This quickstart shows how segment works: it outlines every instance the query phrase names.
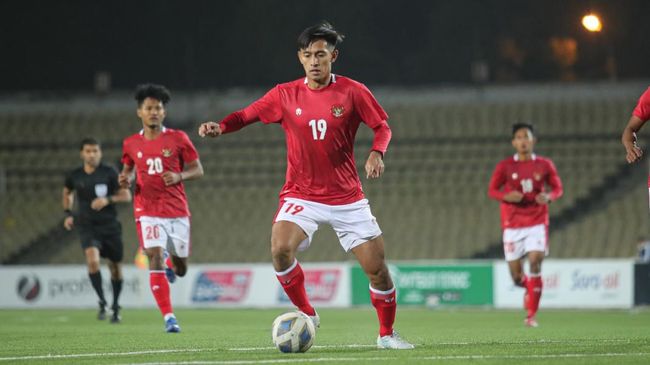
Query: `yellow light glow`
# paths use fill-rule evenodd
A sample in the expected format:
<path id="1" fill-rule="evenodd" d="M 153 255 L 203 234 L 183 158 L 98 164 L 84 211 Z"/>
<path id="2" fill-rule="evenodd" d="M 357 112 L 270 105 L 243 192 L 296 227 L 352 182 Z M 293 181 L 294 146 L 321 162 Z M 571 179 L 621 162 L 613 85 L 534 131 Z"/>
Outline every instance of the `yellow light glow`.
<path id="1" fill-rule="evenodd" d="M 593 14 L 588 14 L 583 17 L 582 20 L 582 24 L 585 28 L 586 29 L 591 32 L 600 32 L 602 29 L 602 24 L 598 16 L 592 13 Z"/>

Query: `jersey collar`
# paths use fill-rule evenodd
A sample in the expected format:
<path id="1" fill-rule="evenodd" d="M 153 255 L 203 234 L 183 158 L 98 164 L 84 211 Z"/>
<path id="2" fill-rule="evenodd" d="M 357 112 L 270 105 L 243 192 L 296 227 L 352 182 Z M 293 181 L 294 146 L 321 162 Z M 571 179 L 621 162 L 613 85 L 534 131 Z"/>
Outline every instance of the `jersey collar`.
<path id="1" fill-rule="evenodd" d="M 333 73 L 331 73 L 331 83 L 336 83 L 336 75 Z M 308 79 L 306 76 L 304 79 L 304 84 L 307 84 L 308 83 Z"/>
<path id="2" fill-rule="evenodd" d="M 513 157 L 514 159 L 514 161 L 519 161 L 519 157 L 517 153 L 515 153 Z M 536 154 L 533 153 L 531 156 L 531 160 L 534 161 L 536 160 Z"/>
<path id="3" fill-rule="evenodd" d="M 164 125 L 161 130 L 162 133 L 165 133 L 167 129 Z M 140 135 L 144 135 L 144 129 L 141 129 L 139 133 Z"/>

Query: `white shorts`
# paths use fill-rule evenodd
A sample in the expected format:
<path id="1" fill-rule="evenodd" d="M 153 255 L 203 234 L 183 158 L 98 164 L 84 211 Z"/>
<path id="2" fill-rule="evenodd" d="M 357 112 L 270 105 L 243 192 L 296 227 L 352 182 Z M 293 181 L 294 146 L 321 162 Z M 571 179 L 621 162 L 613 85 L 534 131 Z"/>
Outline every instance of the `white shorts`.
<path id="1" fill-rule="evenodd" d="M 357 246 L 378 237 L 382 234 L 375 218 L 372 214 L 367 199 L 363 199 L 353 203 L 344 205 L 330 205 L 292 198 L 287 198 L 280 202 L 280 206 L 273 223 L 280 221 L 288 221 L 297 224 L 305 233 L 308 237 L 299 245 L 298 250 L 304 250 L 308 248 L 315 233 L 321 224 L 328 224 L 334 229 L 344 250 L 348 252 Z"/>
<path id="2" fill-rule="evenodd" d="M 178 257 L 185 258 L 189 256 L 190 248 L 190 224 L 189 217 L 167 218 L 142 216 L 136 221 L 140 242 L 143 248 L 161 247 L 167 250 L 170 254 Z"/>
<path id="3" fill-rule="evenodd" d="M 533 226 L 518 228 L 506 228 L 503 232 L 503 238 L 504 252 L 506 261 L 513 261 L 521 258 L 531 251 L 541 251 L 548 255 L 547 228 L 545 224 L 541 224 Z"/>

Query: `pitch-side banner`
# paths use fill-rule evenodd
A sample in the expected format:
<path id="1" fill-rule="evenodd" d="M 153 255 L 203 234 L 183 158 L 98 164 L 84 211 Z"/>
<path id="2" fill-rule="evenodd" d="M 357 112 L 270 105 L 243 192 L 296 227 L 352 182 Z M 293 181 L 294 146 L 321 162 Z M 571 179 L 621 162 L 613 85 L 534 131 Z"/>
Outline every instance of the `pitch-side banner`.
<path id="1" fill-rule="evenodd" d="M 629 260 L 545 260 L 542 267 L 542 274 L 544 287 L 540 306 L 548 308 L 629 308 L 633 306 L 633 261 Z M 500 262 L 494 263 L 494 303 L 497 308 L 523 308 L 523 301 L 524 289 L 513 285 L 506 262 Z"/>
<path id="2" fill-rule="evenodd" d="M 270 264 L 227 264 L 222 265 L 192 265 L 185 277 L 179 279 L 170 286 L 173 306 L 181 307 L 292 307 L 281 287 Z M 0 308 L 88 308 L 97 306 L 97 297 L 88 278 L 86 266 L 81 265 L 67 265 L 63 266 L 5 266 L 0 268 Z M 349 264 L 304 264 L 305 286 L 313 304 L 320 307 L 342 307 L 350 305 L 350 289 Z M 149 272 L 129 265 L 123 268 L 124 283 L 119 303 L 124 307 L 154 307 L 154 300 L 149 288 Z M 103 288 L 107 301 L 112 302 L 112 291 L 108 269 L 102 269 Z"/>

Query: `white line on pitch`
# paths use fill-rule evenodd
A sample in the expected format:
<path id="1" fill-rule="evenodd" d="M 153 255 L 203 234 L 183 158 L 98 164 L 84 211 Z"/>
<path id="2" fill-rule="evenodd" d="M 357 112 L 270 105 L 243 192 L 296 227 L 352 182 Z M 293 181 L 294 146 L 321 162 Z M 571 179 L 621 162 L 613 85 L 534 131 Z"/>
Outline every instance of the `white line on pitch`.
<path id="1" fill-rule="evenodd" d="M 4 357 L 0 357 L 0 361 L 32 360 L 45 359 L 63 359 L 74 358 L 91 357 L 114 356 L 120 356 L 141 355 L 152 354 L 175 353 L 200 352 L 211 351 L 207 349 L 167 349 L 163 350 L 150 350 L 140 351 L 124 352 L 102 353 L 92 353 L 70 354 L 58 354 L 36 355 L 26 356 Z"/>
<path id="2" fill-rule="evenodd" d="M 576 353 L 574 354 L 523 355 L 461 355 L 439 356 L 417 357 L 404 357 L 400 358 L 394 357 L 338 357 L 278 359 L 236 360 L 194 361 L 176 362 L 162 362 L 132 363 L 129 365 L 168 365 L 172 364 L 179 365 L 238 365 L 261 364 L 292 363 L 312 363 L 334 361 L 344 361 L 348 362 L 365 361 L 398 361 L 401 363 L 407 363 L 411 361 L 429 361 L 452 360 L 462 360 L 527 359 L 579 358 L 610 357 L 638 357 L 650 355 L 650 353 L 613 353 L 591 354 L 582 354 Z"/>
<path id="3" fill-rule="evenodd" d="M 377 345 L 365 344 L 349 344 L 345 345 L 315 345 L 310 348 L 316 349 L 341 348 L 373 348 Z M 255 351 L 270 350 L 274 350 L 277 348 L 273 346 L 269 346 L 265 347 L 258 347 L 236 348 L 229 348 L 228 351 Z"/>

